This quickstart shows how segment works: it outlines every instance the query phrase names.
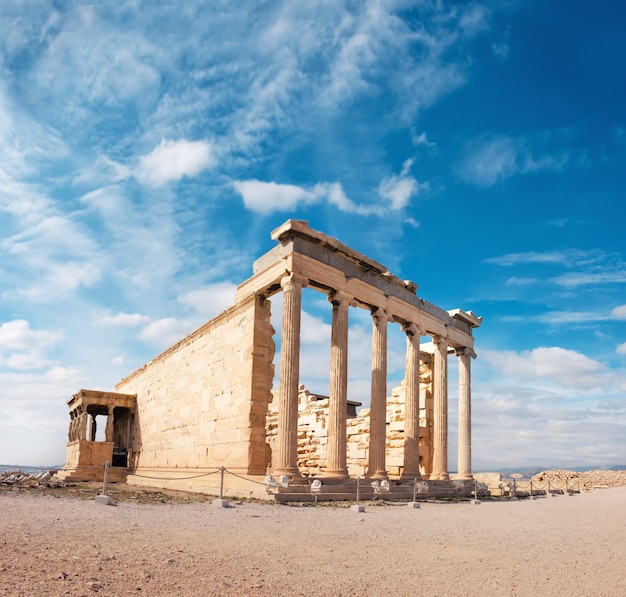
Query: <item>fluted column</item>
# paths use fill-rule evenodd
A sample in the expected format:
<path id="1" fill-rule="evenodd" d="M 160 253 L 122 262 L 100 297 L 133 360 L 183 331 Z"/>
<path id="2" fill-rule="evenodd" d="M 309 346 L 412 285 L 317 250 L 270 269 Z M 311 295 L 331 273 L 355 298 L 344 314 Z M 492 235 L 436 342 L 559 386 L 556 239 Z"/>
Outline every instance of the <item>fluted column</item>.
<path id="1" fill-rule="evenodd" d="M 475 352 L 470 348 L 461 348 L 456 350 L 456 353 L 459 358 L 459 409 L 458 420 L 458 477 L 461 479 L 472 479 L 471 464 L 471 359 L 476 357 Z"/>
<path id="2" fill-rule="evenodd" d="M 386 445 L 386 389 L 387 367 L 387 323 L 389 318 L 388 313 L 381 309 L 377 309 L 372 313 L 373 321 L 372 350 L 372 371 L 370 417 L 370 431 L 368 477 L 376 479 L 382 479 L 387 478 L 385 459 Z"/>
<path id="3" fill-rule="evenodd" d="M 302 289 L 306 281 L 300 275 L 292 274 L 284 277 L 281 281 L 283 292 L 283 306 L 279 388 L 278 405 L 278 429 L 276 447 L 274 475 L 299 476 L 297 464 L 298 391 L 299 377 L 301 302 Z"/>
<path id="4" fill-rule="evenodd" d="M 444 480 L 449 478 L 448 469 L 448 457 L 447 453 L 448 443 L 448 403 L 447 374 L 448 370 L 447 361 L 447 352 L 448 346 L 446 338 L 439 336 L 433 336 L 434 352 L 434 376 L 433 391 L 434 395 L 433 430 L 433 457 L 431 479 L 437 479 Z"/>
<path id="5" fill-rule="evenodd" d="M 420 368 L 420 334 L 424 333 L 424 329 L 412 323 L 402 326 L 407 338 L 406 366 L 405 381 L 405 414 L 403 468 L 402 479 L 421 479 L 419 464 L 419 390 Z"/>
<path id="6" fill-rule="evenodd" d="M 332 306 L 332 319 L 331 342 L 329 410 L 328 425 L 327 465 L 325 476 L 347 478 L 348 474 L 346 458 L 346 430 L 347 408 L 348 354 L 348 311 L 352 297 L 341 292 L 337 291 L 328 296 Z"/>

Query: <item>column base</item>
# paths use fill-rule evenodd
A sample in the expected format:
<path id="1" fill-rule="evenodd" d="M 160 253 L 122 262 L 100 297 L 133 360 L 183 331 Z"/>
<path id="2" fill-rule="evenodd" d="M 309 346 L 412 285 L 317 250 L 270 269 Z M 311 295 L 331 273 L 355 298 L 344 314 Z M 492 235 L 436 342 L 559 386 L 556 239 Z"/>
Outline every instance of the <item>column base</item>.
<path id="1" fill-rule="evenodd" d="M 300 478 L 301 474 L 297 468 L 292 468 L 288 468 L 276 469 L 271 473 L 273 477 L 286 476 L 290 478 Z"/>
<path id="2" fill-rule="evenodd" d="M 469 481 L 474 479 L 472 474 L 470 473 L 468 474 L 456 474 L 452 477 L 456 480 Z"/>
<path id="3" fill-rule="evenodd" d="M 367 474 L 365 478 L 377 480 L 388 479 L 388 475 L 387 471 L 383 470 L 378 470 L 371 474 Z"/>
<path id="4" fill-rule="evenodd" d="M 418 472 L 413 472 L 415 473 L 410 472 L 404 473 L 404 471 L 400 477 L 401 480 L 422 480 L 422 475 Z"/>
<path id="5" fill-rule="evenodd" d="M 327 470 L 323 472 L 323 478 L 349 479 L 349 475 L 347 469 L 341 469 L 337 470 Z"/>
<path id="6" fill-rule="evenodd" d="M 444 473 L 431 473 L 431 475 L 429 475 L 429 480 L 440 480 L 444 481 L 450 479 L 450 475 L 446 472 L 442 472 Z"/>

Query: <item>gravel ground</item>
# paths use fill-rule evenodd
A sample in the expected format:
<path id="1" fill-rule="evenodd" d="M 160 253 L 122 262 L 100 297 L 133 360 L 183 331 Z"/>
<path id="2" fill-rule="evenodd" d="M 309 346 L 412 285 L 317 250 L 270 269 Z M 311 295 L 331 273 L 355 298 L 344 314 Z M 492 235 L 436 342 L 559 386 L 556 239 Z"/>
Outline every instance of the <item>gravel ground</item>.
<path id="1" fill-rule="evenodd" d="M 366 505 L 365 514 L 335 506 L 295 506 L 232 502 L 230 508 L 218 508 L 207 501 L 141 502 L 135 497 L 107 506 L 73 496 L 0 491 L 0 595 L 170 595 L 193 596 L 222 595 L 296 596 L 460 595 L 586 595 L 626 596 L 626 486 L 576 495 L 529 500 L 470 503 L 423 503 L 420 509 L 410 509 L 405 505 Z"/>

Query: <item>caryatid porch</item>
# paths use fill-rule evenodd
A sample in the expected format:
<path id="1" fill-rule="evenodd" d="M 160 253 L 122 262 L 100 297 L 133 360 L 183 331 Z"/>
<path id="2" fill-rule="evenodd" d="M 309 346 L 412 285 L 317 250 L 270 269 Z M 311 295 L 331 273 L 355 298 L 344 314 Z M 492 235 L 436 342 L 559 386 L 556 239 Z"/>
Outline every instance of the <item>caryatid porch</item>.
<path id="1" fill-rule="evenodd" d="M 70 416 L 68 435 L 66 466 L 57 474 L 60 478 L 79 480 L 87 480 L 93 478 L 102 478 L 102 467 L 108 462 L 112 467 L 126 468 L 129 464 L 132 419 L 136 409 L 136 395 L 82 389 L 71 397 L 67 402 Z M 97 433 L 97 419 L 101 416 L 107 418 L 103 433 Z M 111 472 L 111 480 L 117 480 L 116 476 Z"/>
<path id="2" fill-rule="evenodd" d="M 329 415 L 326 478 L 348 478 L 346 447 L 348 314 L 350 305 L 366 309 L 372 313 L 372 362 L 368 477 L 375 479 L 386 479 L 386 427 L 387 330 L 389 322 L 400 324 L 407 337 L 405 388 L 405 435 L 403 479 L 421 478 L 419 446 L 420 435 L 419 376 L 422 349 L 420 345 L 420 336 L 430 336 L 432 340 L 434 378 L 433 382 L 432 465 L 424 470 L 429 479 L 444 480 L 448 478 L 448 353 L 459 355 L 459 439 L 458 476 L 462 479 L 471 479 L 471 409 L 470 360 L 474 355 L 472 329 L 481 325 L 482 318 L 461 310 L 447 312 L 416 296 L 417 284 L 397 278 L 382 265 L 347 247 L 337 240 L 311 229 L 306 222 L 290 220 L 273 232 L 272 238 L 280 244 L 254 263 L 254 276 L 238 288 L 236 302 L 253 293 L 263 300 L 283 289 L 283 310 L 280 373 L 278 392 L 278 436 L 272 459 L 273 474 L 298 477 L 297 449 L 301 303 L 302 289 L 306 286 L 326 293 L 332 306 Z"/>

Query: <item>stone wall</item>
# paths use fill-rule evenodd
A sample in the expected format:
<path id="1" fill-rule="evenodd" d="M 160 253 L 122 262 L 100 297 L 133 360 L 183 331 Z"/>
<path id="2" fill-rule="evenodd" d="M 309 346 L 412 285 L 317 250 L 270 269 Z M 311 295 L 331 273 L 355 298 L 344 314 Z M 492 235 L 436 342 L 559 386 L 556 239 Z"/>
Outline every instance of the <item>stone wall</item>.
<path id="1" fill-rule="evenodd" d="M 273 380 L 274 331 L 270 323 L 270 302 L 257 296 L 251 296 L 218 316 L 188 336 L 117 385 L 117 391 L 137 395 L 137 411 L 132 428 L 129 464 L 140 475 L 145 469 L 174 468 L 214 468 L 224 465 L 233 471 L 249 474 L 263 474 L 269 462 L 269 453 L 265 438 L 265 418 Z"/>
<path id="2" fill-rule="evenodd" d="M 315 395 L 301 385 L 299 389 L 298 424 L 298 467 L 301 475 L 315 477 L 323 475 L 327 459 L 328 425 L 327 426 L 329 397 Z M 403 469 L 404 439 L 404 386 L 393 388 L 391 396 L 387 398 L 387 433 L 386 466 L 389 476 L 393 478 L 400 477 Z M 432 356 L 423 354 L 420 372 L 420 471 L 425 476 L 432 470 L 432 424 L 428 425 L 427 421 L 432 421 Z M 347 419 L 347 462 L 349 474 L 363 476 L 367 473 L 370 432 L 370 414 L 368 408 L 361 408 L 356 418 Z M 277 437 L 278 414 L 276 410 L 276 398 L 270 405 L 267 421 L 267 437 L 269 445 L 273 447 Z"/>

